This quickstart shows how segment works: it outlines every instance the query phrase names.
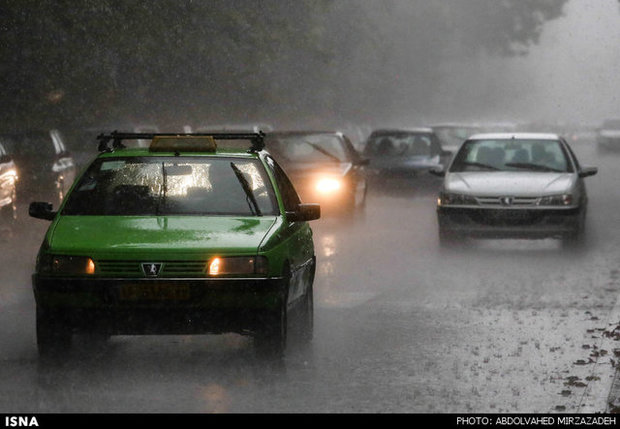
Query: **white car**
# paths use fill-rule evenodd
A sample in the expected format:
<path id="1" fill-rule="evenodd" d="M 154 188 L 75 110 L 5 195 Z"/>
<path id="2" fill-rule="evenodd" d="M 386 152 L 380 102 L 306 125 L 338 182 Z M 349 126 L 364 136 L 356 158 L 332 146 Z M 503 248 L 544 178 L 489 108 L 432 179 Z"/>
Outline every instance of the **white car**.
<path id="1" fill-rule="evenodd" d="M 445 177 L 437 202 L 437 211 L 440 241 L 442 245 L 455 243 L 466 237 L 489 238 L 559 238 L 568 244 L 579 243 L 583 237 L 588 199 L 583 178 L 597 173 L 597 167 L 580 167 L 576 157 L 566 141 L 558 135 L 530 133 L 503 133 L 499 134 L 478 134 L 470 137 L 461 147 L 446 170 L 435 173 Z"/>

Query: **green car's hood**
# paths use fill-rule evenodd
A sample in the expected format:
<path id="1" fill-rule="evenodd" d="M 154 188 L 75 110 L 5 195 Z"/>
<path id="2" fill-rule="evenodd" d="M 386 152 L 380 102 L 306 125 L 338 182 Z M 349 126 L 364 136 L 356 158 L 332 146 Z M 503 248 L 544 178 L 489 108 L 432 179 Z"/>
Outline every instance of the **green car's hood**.
<path id="1" fill-rule="evenodd" d="M 184 253 L 189 254 L 218 252 L 220 253 L 255 254 L 261 243 L 267 239 L 277 219 L 275 216 L 255 217 L 238 217 L 216 216 L 206 217 L 190 216 L 61 216 L 50 229 L 47 237 L 51 252 L 75 254 L 86 252 L 92 255 L 142 255 L 149 254 L 172 257 Z"/>

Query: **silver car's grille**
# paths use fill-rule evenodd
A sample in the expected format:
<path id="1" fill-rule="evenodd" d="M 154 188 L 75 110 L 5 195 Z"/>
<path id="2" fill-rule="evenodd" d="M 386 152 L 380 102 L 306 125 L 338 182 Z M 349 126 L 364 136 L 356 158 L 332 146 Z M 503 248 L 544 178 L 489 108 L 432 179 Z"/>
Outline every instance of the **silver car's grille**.
<path id="1" fill-rule="evenodd" d="M 484 209 L 468 210 L 466 215 L 473 221 L 479 224 L 496 226 L 507 225 L 532 225 L 541 222 L 547 215 L 545 210 L 508 209 L 492 210 Z"/>
<path id="2" fill-rule="evenodd" d="M 517 196 L 513 197 L 509 196 L 479 196 L 475 198 L 480 206 L 495 207 L 515 207 L 513 208 L 523 207 L 534 206 L 540 198 L 536 197 L 521 197 Z"/>

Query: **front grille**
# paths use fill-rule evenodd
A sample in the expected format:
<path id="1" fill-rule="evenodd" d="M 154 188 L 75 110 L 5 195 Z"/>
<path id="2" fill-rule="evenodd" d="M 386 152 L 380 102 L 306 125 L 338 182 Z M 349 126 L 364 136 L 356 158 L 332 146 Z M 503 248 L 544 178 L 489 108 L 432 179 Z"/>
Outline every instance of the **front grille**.
<path id="1" fill-rule="evenodd" d="M 488 206 L 492 207 L 499 206 L 524 207 L 537 205 L 536 204 L 539 198 L 537 197 L 516 197 L 494 196 L 488 197 L 474 197 L 480 206 Z M 509 197 L 509 202 L 505 199 Z"/>
<path id="2" fill-rule="evenodd" d="M 514 210 L 510 209 L 503 209 L 499 210 L 468 210 L 467 214 L 471 220 L 479 224 L 496 226 L 509 225 L 531 225 L 542 221 L 546 215 L 545 211 L 537 210 L 528 210 L 518 209 Z"/>
<path id="3" fill-rule="evenodd" d="M 129 277 L 145 277 L 144 273 L 142 269 L 142 264 L 154 262 L 162 264 L 158 277 L 204 277 L 206 273 L 206 261 L 162 261 L 150 260 L 146 261 L 108 260 L 95 260 L 97 274 L 114 276 Z"/>

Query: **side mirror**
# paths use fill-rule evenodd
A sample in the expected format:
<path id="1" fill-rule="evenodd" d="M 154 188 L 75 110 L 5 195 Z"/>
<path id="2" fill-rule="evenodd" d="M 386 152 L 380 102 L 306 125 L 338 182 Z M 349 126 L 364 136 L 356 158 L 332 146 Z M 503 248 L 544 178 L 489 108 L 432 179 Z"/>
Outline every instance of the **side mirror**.
<path id="1" fill-rule="evenodd" d="M 53 220 L 57 212 L 53 211 L 53 207 L 51 203 L 45 202 L 31 202 L 29 206 L 29 215 L 32 217 L 47 220 Z"/>
<path id="2" fill-rule="evenodd" d="M 594 167 L 583 167 L 579 172 L 579 177 L 586 177 L 595 175 L 598 171 L 598 168 Z"/>
<path id="3" fill-rule="evenodd" d="M 444 177 L 445 175 L 445 171 L 443 167 L 439 168 L 434 168 L 429 170 L 429 173 L 435 176 L 440 177 Z"/>
<path id="4" fill-rule="evenodd" d="M 292 222 L 298 222 L 315 220 L 320 218 L 320 205 L 312 203 L 313 204 L 299 204 L 297 210 L 292 212 L 286 212 L 287 219 Z"/>

